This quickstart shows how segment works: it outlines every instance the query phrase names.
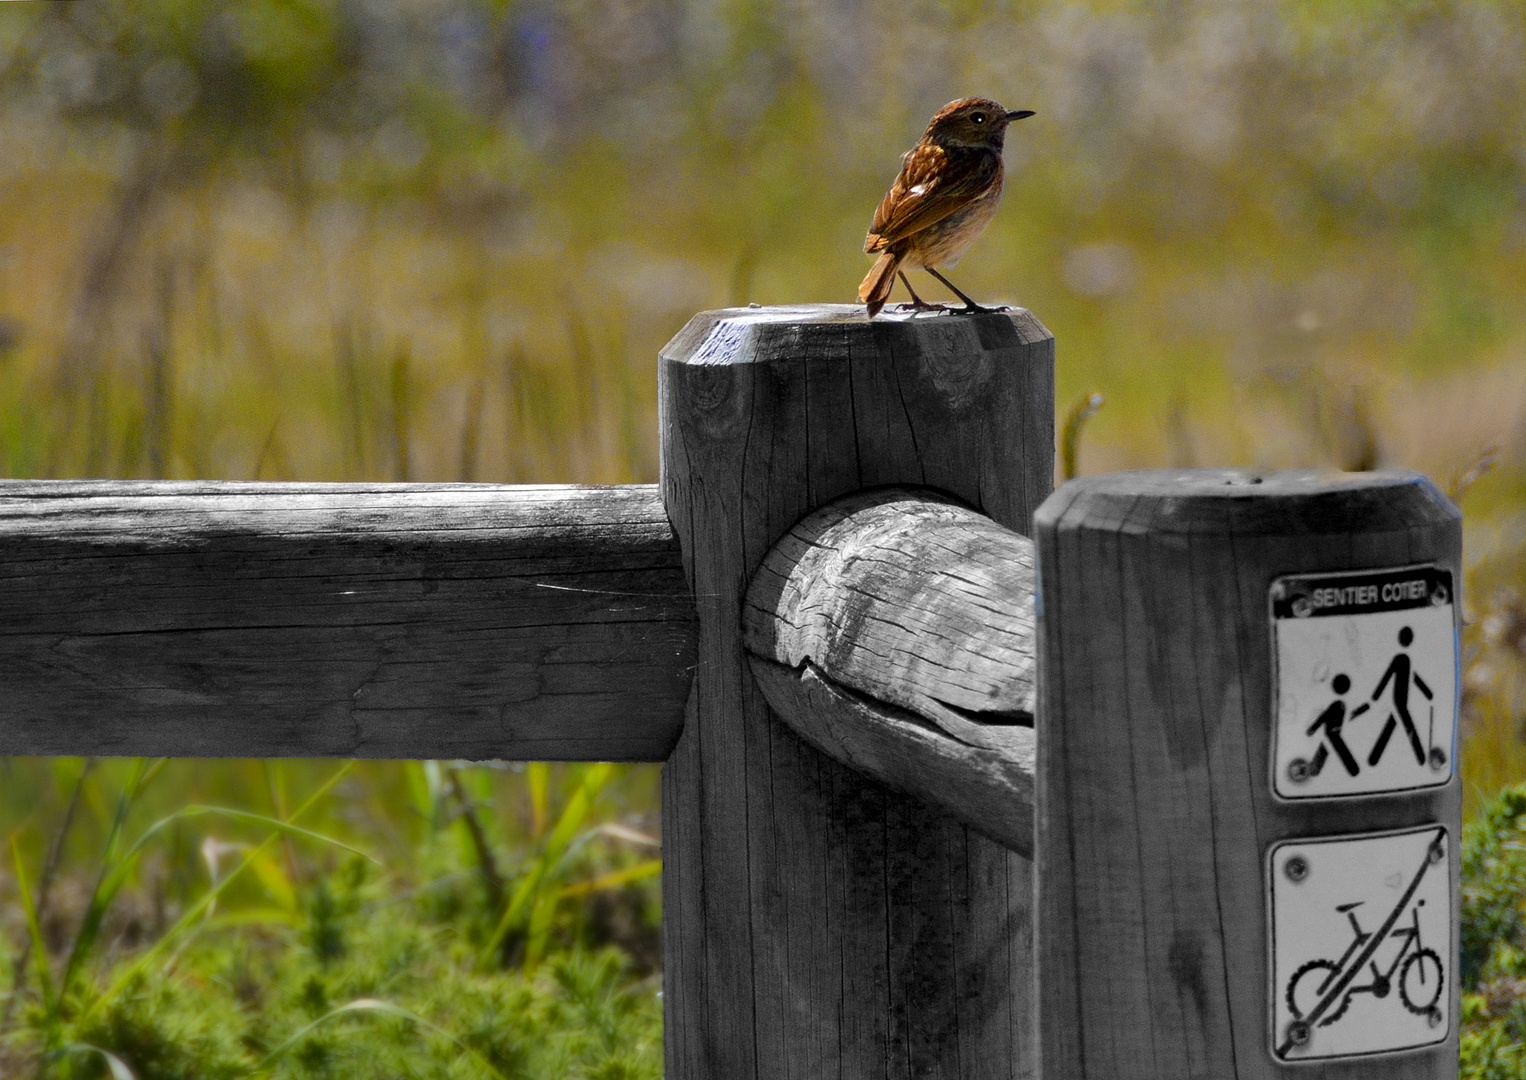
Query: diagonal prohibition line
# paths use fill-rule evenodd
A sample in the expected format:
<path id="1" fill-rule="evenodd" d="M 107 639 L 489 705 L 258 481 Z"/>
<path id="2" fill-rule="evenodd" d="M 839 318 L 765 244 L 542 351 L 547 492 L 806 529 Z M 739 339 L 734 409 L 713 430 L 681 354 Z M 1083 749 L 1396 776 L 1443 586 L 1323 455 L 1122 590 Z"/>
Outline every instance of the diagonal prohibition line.
<path id="1" fill-rule="evenodd" d="M 1374 933 L 1370 943 L 1364 948 L 1333 987 L 1303 1021 L 1311 1029 L 1338 999 L 1346 988 L 1387 938 L 1390 931 L 1409 903 L 1432 863 L 1440 861 L 1432 857 L 1445 833 L 1445 828 L 1437 827 L 1434 838 L 1427 846 L 1422 865 L 1399 901 L 1388 915 L 1379 930 Z M 1293 1038 L 1289 1035 L 1276 1050 L 1277 1057 L 1285 1058 L 1294 1046 Z"/>

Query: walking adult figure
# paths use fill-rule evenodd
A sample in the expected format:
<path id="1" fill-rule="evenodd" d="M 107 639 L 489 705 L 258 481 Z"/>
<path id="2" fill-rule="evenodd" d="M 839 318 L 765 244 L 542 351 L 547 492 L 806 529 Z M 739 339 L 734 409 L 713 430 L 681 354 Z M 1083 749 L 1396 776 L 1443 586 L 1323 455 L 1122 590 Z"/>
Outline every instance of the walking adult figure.
<path id="1" fill-rule="evenodd" d="M 1428 700 L 1433 700 L 1433 693 L 1418 673 L 1413 671 L 1410 657 L 1405 650 L 1413 641 L 1413 631 L 1407 625 L 1399 631 L 1398 640 L 1401 649 L 1393 658 L 1372 695 L 1371 701 L 1376 702 L 1383 694 L 1386 687 L 1392 682 L 1392 711 L 1368 757 L 1369 767 L 1377 764 L 1398 724 L 1402 721 L 1417 764 L 1425 765 L 1426 753 L 1408 708 L 1409 693 L 1411 682 Z M 1364 704 L 1353 716 L 1367 709 L 1368 705 Z"/>

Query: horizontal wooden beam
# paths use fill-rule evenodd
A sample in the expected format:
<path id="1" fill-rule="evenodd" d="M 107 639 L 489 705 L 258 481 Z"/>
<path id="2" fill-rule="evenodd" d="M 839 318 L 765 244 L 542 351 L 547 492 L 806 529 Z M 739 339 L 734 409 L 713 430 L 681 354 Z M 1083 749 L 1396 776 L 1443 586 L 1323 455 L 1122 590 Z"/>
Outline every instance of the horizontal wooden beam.
<path id="1" fill-rule="evenodd" d="M 662 761 L 678 737 L 694 664 L 696 621 L 676 542 L 655 487 L 62 481 L 0 481 L 0 753 L 213 756 L 318 756 Z"/>
<path id="2" fill-rule="evenodd" d="M 837 760 L 948 812 L 970 827 L 1026 856 L 1033 851 L 1035 640 L 1033 545 L 1025 538 L 968 509 L 930 493 L 888 489 L 849 496 L 801 521 L 770 552 L 750 584 L 744 615 L 744 640 L 756 680 L 773 710 L 804 739 Z"/>

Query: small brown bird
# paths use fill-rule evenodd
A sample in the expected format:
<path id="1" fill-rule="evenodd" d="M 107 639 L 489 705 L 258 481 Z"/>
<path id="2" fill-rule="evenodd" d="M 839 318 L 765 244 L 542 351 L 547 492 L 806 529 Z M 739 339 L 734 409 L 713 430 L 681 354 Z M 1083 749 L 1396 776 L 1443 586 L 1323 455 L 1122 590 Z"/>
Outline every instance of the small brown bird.
<path id="1" fill-rule="evenodd" d="M 864 251 L 880 256 L 858 289 L 858 299 L 866 304 L 870 319 L 884 307 L 898 275 L 913 298 L 913 311 L 946 309 L 920 300 L 904 273 L 905 269 L 925 269 L 965 302 L 965 312 L 987 312 L 938 272 L 938 266 L 954 267 L 995 216 L 1000 200 L 1004 174 L 1002 154 L 1006 129 L 1011 121 L 1034 115 L 1033 110 L 1008 111 L 990 99 L 971 97 L 950 102 L 933 117 L 918 145 L 903 156 L 900 174 L 877 208 Z"/>

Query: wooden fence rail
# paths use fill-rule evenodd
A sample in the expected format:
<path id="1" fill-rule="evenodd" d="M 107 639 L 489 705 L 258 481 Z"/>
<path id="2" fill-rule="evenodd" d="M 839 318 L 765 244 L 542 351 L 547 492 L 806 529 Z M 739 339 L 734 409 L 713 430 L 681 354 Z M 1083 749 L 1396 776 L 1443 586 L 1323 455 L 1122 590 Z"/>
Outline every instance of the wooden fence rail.
<path id="1" fill-rule="evenodd" d="M 944 497 L 901 489 L 883 489 L 849 496 L 803 519 L 770 552 L 748 588 L 743 631 L 751 672 L 776 715 L 818 750 L 888 786 L 944 809 L 972 829 L 1027 857 L 1032 854 L 1035 678 L 1034 565 L 1031 541 Z"/>
<path id="2" fill-rule="evenodd" d="M 106 754 L 664 760 L 679 734 L 696 651 L 696 621 L 676 542 L 655 487 L 545 487 L 78 481 L 0 481 L 0 752 L 15 754 Z"/>
<path id="3" fill-rule="evenodd" d="M 1425 480 L 1412 474 L 1287 474 L 1200 470 L 1093 477 L 1051 493 L 1054 340 L 1028 311 L 865 321 L 861 307 L 825 306 L 702 312 L 659 357 L 662 481 L 656 488 L 0 481 L 0 752 L 21 754 L 315 755 L 663 761 L 665 1048 L 668 1080 L 811 1078 L 1121 1080 L 1450 1080 L 1457 1076 L 1460 775 L 1455 763 L 1460 516 Z"/>

